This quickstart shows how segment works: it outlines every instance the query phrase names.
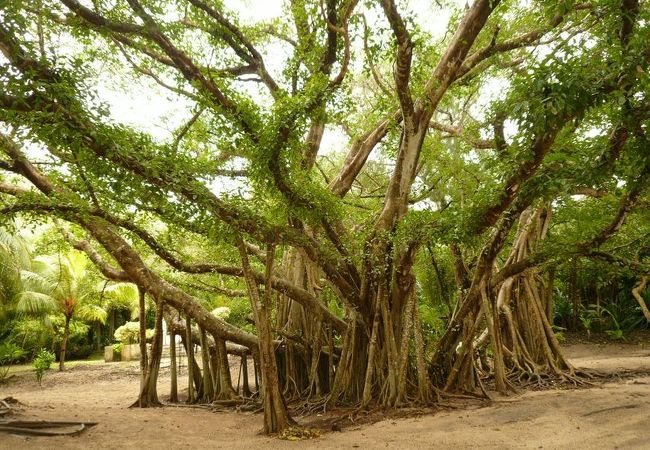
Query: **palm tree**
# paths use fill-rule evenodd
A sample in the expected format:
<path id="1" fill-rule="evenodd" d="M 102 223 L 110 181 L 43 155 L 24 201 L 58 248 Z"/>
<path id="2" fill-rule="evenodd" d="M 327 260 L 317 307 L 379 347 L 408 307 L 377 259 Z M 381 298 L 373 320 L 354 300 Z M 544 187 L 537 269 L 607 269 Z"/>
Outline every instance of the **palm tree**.
<path id="1" fill-rule="evenodd" d="M 137 305 L 137 292 L 133 286 L 121 283 L 109 286 L 106 290 L 106 299 L 102 298 L 94 273 L 89 268 L 89 261 L 83 253 L 73 250 L 54 255 L 32 258 L 27 240 L 0 227 L 0 323 L 7 324 L 6 330 L 0 329 L 0 338 L 10 329 L 10 319 L 26 315 L 44 317 L 47 323 L 47 314 L 63 313 L 65 319 L 60 354 L 60 370 L 64 370 L 65 356 L 70 330 L 70 323 L 73 317 L 92 323 L 105 324 L 107 315 L 106 307 L 125 306 L 132 310 L 134 301 Z"/>
<path id="2" fill-rule="evenodd" d="M 19 235 L 11 233 L 6 229 L 0 227 L 0 324 L 0 338 L 4 338 L 11 330 L 16 320 L 20 320 L 25 315 L 43 317 L 48 313 L 56 310 L 56 304 L 49 295 L 50 287 L 49 283 L 40 273 L 44 263 L 33 260 L 29 248 L 29 243 Z"/>
<path id="3" fill-rule="evenodd" d="M 51 311 L 55 306 L 51 299 L 45 292 L 49 289 L 45 280 L 33 271 L 38 264 L 32 260 L 29 242 L 21 236 L 4 227 L 0 227 L 0 365 L 6 364 L 25 354 L 24 349 L 13 341 L 15 328 L 23 319 L 25 315 L 40 317 L 48 322 L 46 313 Z M 0 373 L 0 379 L 6 373 L 7 369 Z"/>
<path id="4" fill-rule="evenodd" d="M 26 243 L 23 239 L 16 235 L 11 233 L 4 228 L 0 228 L 0 321 L 4 323 L 8 323 L 7 318 L 15 313 L 17 301 L 20 293 L 24 290 L 21 275 L 22 270 L 30 270 L 32 265 L 31 256 Z"/>
<path id="5" fill-rule="evenodd" d="M 21 270 L 31 267 L 31 258 L 25 241 L 0 227 L 0 381 L 8 374 L 8 364 L 24 354 L 21 348 L 6 338 L 11 334 L 16 319 L 16 306 L 18 295 L 23 289 L 21 278 Z"/>
<path id="6" fill-rule="evenodd" d="M 88 260 L 82 253 L 75 250 L 71 250 L 63 254 L 34 258 L 35 271 L 22 271 L 22 277 L 25 282 L 38 287 L 38 289 L 24 291 L 19 295 L 18 310 L 26 312 L 48 310 L 54 312 L 61 312 L 64 316 L 65 322 L 60 352 L 59 371 L 64 370 L 65 356 L 70 330 L 70 323 L 73 317 L 89 322 L 106 323 L 106 311 L 100 304 L 94 275 L 88 268 Z"/>

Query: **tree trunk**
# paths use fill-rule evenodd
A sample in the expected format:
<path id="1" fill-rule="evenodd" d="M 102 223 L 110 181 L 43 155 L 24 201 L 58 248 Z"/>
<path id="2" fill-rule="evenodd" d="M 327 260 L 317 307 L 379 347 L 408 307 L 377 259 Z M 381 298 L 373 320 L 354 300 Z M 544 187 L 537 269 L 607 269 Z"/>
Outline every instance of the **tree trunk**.
<path id="1" fill-rule="evenodd" d="M 431 263 L 434 269 L 440 290 L 440 294 L 447 308 L 450 315 L 453 309 L 451 303 L 451 297 L 448 286 L 440 269 L 431 246 L 427 244 L 427 250 L 429 254 Z"/>
<path id="2" fill-rule="evenodd" d="M 643 298 L 642 294 L 645 288 L 649 278 L 649 276 L 643 276 L 640 281 L 636 284 L 632 290 L 632 294 L 637 301 L 642 311 L 642 312 L 648 323 L 650 323 L 650 311 L 647 306 Z"/>
<path id="3" fill-rule="evenodd" d="M 214 388 L 213 375 L 211 372 L 210 356 L 208 346 L 206 333 L 203 328 L 199 327 L 201 351 L 202 371 L 202 382 L 203 390 L 201 400 L 206 403 L 214 401 Z"/>
<path id="4" fill-rule="evenodd" d="M 319 356 L 322 348 L 322 340 L 320 339 L 324 332 L 324 323 L 317 315 L 310 321 L 310 313 L 301 305 L 285 295 L 279 295 L 276 318 L 276 330 L 282 330 L 283 335 L 288 337 L 278 360 L 280 386 L 285 397 L 296 399 L 302 397 L 306 391 L 310 397 L 315 394 L 322 395 L 321 384 L 316 376 Z M 295 285 L 300 287 L 316 297 L 320 291 L 316 265 L 297 249 L 289 249 L 283 256 L 281 269 L 285 278 Z"/>
<path id="5" fill-rule="evenodd" d="M 228 354 L 225 341 L 224 341 L 216 336 L 213 336 L 215 344 L 211 349 L 211 364 L 214 387 L 214 400 L 227 400 L 232 399 L 238 396 L 238 393 L 233 388 L 228 358 Z"/>
<path id="6" fill-rule="evenodd" d="M 70 323 L 72 316 L 66 314 L 65 317 L 64 333 L 60 352 L 59 371 L 63 371 L 64 369 L 65 358 L 67 347 L 68 338 L 69 338 Z"/>
<path id="7" fill-rule="evenodd" d="M 569 282 L 569 286 L 572 309 L 571 323 L 570 327 L 572 331 L 577 330 L 579 319 L 579 313 L 580 301 L 578 289 L 577 274 L 577 259 L 572 260 Z"/>
<path id="8" fill-rule="evenodd" d="M 176 345 L 176 334 L 171 325 L 169 326 L 170 332 L 170 373 L 171 379 L 170 398 L 170 402 L 174 403 L 178 403 L 178 392 L 177 394 L 178 386 L 177 379 L 178 373 L 177 368 Z"/>
<path id="9" fill-rule="evenodd" d="M 102 327 L 101 323 L 97 322 L 95 324 L 95 351 L 100 353 L 101 349 L 101 341 Z"/>
<path id="10" fill-rule="evenodd" d="M 554 286 L 556 270 L 556 266 L 553 266 L 549 269 L 548 276 L 545 299 L 546 303 L 546 313 L 549 321 L 553 326 L 555 313 L 554 310 Z"/>
<path id="11" fill-rule="evenodd" d="M 260 337 L 261 386 L 264 409 L 264 429 L 265 433 L 275 433 L 280 432 L 292 425 L 293 421 L 290 417 L 286 408 L 280 389 L 275 356 L 275 352 L 270 324 L 270 316 L 266 308 L 259 308 L 258 313 L 260 324 L 257 326 Z"/>
<path id="12" fill-rule="evenodd" d="M 109 345 L 113 342 L 114 338 L 115 322 L 115 309 L 111 309 L 109 313 L 108 326 L 108 341 Z"/>
<path id="13" fill-rule="evenodd" d="M 140 359 L 141 380 L 140 385 L 140 391 L 142 392 L 145 388 L 145 379 L 147 375 L 147 359 L 146 336 L 146 324 L 145 297 L 146 293 L 145 290 L 138 286 L 139 304 L 139 337 Z"/>
<path id="14" fill-rule="evenodd" d="M 250 389 L 248 377 L 249 377 L 248 372 L 248 358 L 246 354 L 241 356 L 242 374 L 243 379 L 242 382 L 242 395 L 245 397 L 251 397 L 252 393 Z"/>
<path id="15" fill-rule="evenodd" d="M 574 370 L 564 357 L 552 328 L 547 306 L 544 302 L 547 289 L 538 270 L 533 268 L 506 279 L 496 288 L 496 300 L 494 290 L 490 287 L 496 251 L 482 253 L 477 264 L 471 288 L 444 335 L 434 356 L 431 372 L 436 383 L 444 382 L 445 390 L 471 392 L 475 394 L 484 394 L 481 379 L 482 370 L 492 371 L 499 391 L 504 392 L 513 388 L 512 382 L 533 382 L 541 384 L 548 378 L 561 381 L 579 382 Z M 504 267 L 524 260 L 544 237 L 548 226 L 549 212 L 543 205 L 536 211 L 527 210 L 519 217 L 519 228 Z M 475 351 L 489 342 L 493 347 L 492 367 L 477 368 L 480 361 Z M 501 238 L 505 242 L 505 228 Z"/>
<path id="16" fill-rule="evenodd" d="M 363 392 L 365 385 L 365 375 L 368 368 L 368 358 L 371 338 L 364 328 L 362 321 L 355 316 L 359 313 L 349 309 L 347 316 L 350 325 L 343 338 L 341 354 L 339 364 L 336 370 L 329 401 L 330 404 L 355 404 L 362 400 Z"/>
<path id="17" fill-rule="evenodd" d="M 187 403 L 190 404 L 194 403 L 194 351 L 192 340 L 191 319 L 188 315 L 186 318 L 186 336 L 184 341 L 187 359 L 188 375 L 188 394 Z"/>
<path id="18" fill-rule="evenodd" d="M 152 340 L 151 353 L 140 392 L 138 400 L 131 406 L 137 406 L 143 408 L 157 406 L 161 404 L 158 398 L 157 391 L 157 383 L 160 366 L 160 362 L 162 353 L 163 339 L 163 331 L 162 327 L 163 313 L 162 303 L 158 300 L 156 308 L 154 335 Z"/>
<path id="19" fill-rule="evenodd" d="M 274 260 L 274 245 L 268 245 L 266 256 L 266 268 L 265 275 L 267 280 L 263 295 L 260 295 L 248 258 L 246 246 L 242 238 L 238 236 L 237 241 L 252 308 L 254 313 L 259 342 L 259 356 L 261 368 L 261 390 L 264 409 L 264 432 L 267 434 L 280 432 L 295 424 L 289 415 L 281 393 L 280 388 L 273 336 L 271 326 L 271 279 Z"/>

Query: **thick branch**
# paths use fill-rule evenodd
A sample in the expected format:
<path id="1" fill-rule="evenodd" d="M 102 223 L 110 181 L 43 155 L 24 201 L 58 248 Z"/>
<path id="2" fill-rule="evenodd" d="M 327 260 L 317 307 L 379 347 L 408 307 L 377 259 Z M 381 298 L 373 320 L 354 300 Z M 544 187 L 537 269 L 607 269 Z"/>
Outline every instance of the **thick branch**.
<path id="1" fill-rule="evenodd" d="M 397 94 L 403 114 L 407 123 L 411 120 L 414 111 L 414 107 L 409 84 L 410 80 L 413 45 L 410 35 L 402 18 L 393 0 L 382 0 L 381 5 L 392 29 L 397 42 L 397 49 L 396 66 L 394 72 L 394 76 Z"/>

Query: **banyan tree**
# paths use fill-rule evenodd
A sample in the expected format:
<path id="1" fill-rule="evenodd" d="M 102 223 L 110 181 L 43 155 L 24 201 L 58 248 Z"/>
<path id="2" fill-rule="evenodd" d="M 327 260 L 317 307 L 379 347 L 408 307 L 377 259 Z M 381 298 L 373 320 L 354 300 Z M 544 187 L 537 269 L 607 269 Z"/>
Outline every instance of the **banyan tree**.
<path id="1" fill-rule="evenodd" d="M 143 382 L 138 406 L 156 405 L 162 321 L 183 338 L 191 374 L 188 396 L 208 402 L 238 399 L 228 368 L 228 352 L 256 360 L 265 432 L 277 432 L 294 425 L 288 407 L 430 405 L 449 393 L 485 395 L 489 385 L 506 394 L 525 383 L 553 380 L 580 383 L 583 375 L 564 358 L 553 328 L 553 268 L 570 260 L 590 258 L 626 266 L 644 280 L 649 270 L 647 258 L 632 260 L 607 243 L 627 231 L 632 241 L 649 226 L 647 210 L 650 37 L 648 4 L 638 0 L 597 2 L 484 0 L 414 4 L 391 0 L 286 0 L 275 15 L 263 16 L 237 3 L 205 0 L 22 0 L 0 3 L 0 209 L 2 217 L 54 221 L 72 246 L 86 254 L 107 279 L 132 283 L 153 300 L 156 310 L 156 332 L 149 361 L 143 361 Z M 417 269 L 434 253 L 447 256 L 456 285 L 449 287 L 449 310 L 439 334 L 431 334 L 423 323 L 422 275 Z M 243 330 L 211 313 L 201 298 L 215 290 L 226 296 L 249 298 L 255 332 Z M 628 218 L 635 217 L 637 229 L 626 229 Z M 195 342 L 201 345 L 201 354 L 191 354 Z"/>

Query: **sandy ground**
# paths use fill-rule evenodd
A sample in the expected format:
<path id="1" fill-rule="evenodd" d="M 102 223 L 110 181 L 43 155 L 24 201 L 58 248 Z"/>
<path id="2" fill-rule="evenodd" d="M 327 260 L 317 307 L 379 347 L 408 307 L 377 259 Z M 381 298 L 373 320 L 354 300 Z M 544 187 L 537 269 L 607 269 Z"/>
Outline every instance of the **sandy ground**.
<path id="1" fill-rule="evenodd" d="M 536 391 L 497 399 L 486 407 L 471 406 L 403 419 L 388 419 L 369 425 L 344 424 L 343 432 L 329 432 L 314 440 L 295 442 L 284 441 L 256 434 L 261 426 L 261 415 L 230 410 L 217 412 L 185 407 L 145 409 L 127 408 L 136 397 L 139 383 L 137 365 L 121 363 L 76 366 L 64 373 L 49 372 L 40 388 L 30 374 L 18 375 L 11 384 L 0 386 L 0 399 L 10 395 L 23 403 L 15 416 L 22 419 L 72 420 L 98 422 L 97 426 L 76 437 L 52 437 L 24 438 L 0 433 L 0 449 L 119 449 L 224 448 L 232 449 L 247 448 L 478 448 L 569 448 L 573 449 L 630 448 L 650 448 L 650 375 L 639 375 L 589 389 Z M 610 372 L 629 370 L 650 371 L 650 344 L 578 344 L 567 347 L 566 352 L 575 365 Z M 162 376 L 158 392 L 168 393 L 169 376 Z"/>

